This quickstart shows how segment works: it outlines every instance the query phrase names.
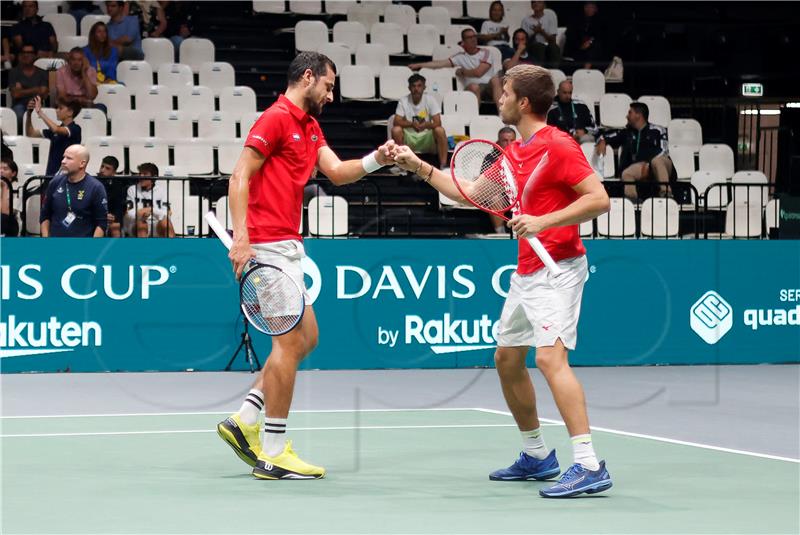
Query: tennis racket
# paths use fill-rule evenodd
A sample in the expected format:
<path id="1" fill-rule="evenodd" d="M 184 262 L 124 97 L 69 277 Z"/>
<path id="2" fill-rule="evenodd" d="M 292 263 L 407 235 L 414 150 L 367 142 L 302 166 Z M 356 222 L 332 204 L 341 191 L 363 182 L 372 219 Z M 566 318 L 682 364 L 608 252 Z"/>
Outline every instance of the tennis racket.
<path id="1" fill-rule="evenodd" d="M 273 337 L 287 333 L 297 326 L 303 317 L 305 306 L 303 290 L 295 279 L 279 267 L 268 264 L 264 264 L 251 260 L 249 266 L 243 274 L 240 281 L 240 306 L 245 317 L 256 329 Z M 204 215 L 209 226 L 228 250 L 232 245 L 232 238 L 213 212 L 209 211 Z"/>
<path id="2" fill-rule="evenodd" d="M 519 208 L 519 192 L 510 166 L 502 148 L 490 141 L 476 139 L 465 142 L 455 151 L 451 161 L 451 175 L 457 189 L 468 202 L 479 209 L 508 221 L 510 219 L 504 214 L 509 210 Z M 563 272 L 537 237 L 530 237 L 526 239 L 552 275 L 557 275 Z"/>

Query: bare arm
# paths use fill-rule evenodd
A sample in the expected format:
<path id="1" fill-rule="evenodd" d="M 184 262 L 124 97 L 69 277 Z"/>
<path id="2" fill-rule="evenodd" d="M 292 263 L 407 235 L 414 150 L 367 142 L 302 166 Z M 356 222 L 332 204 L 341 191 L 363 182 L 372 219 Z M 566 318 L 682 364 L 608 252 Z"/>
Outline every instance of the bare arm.
<path id="1" fill-rule="evenodd" d="M 163 34 L 167 27 L 167 22 L 165 14 L 163 8 L 158 2 L 154 3 L 157 11 L 157 17 L 159 22 L 158 26 L 148 37 L 159 37 Z"/>
<path id="2" fill-rule="evenodd" d="M 241 276 L 242 271 L 251 258 L 255 257 L 255 252 L 250 245 L 246 219 L 249 195 L 249 182 L 251 178 L 264 164 L 265 156 L 253 148 L 245 146 L 242 151 L 229 180 L 229 206 L 231 214 L 233 231 L 233 244 L 228 254 L 237 277 Z"/>
<path id="3" fill-rule="evenodd" d="M 337 155 L 327 145 L 319 148 L 317 158 L 317 168 L 328 177 L 331 182 L 336 185 L 342 185 L 356 182 L 368 173 L 363 166 L 361 159 L 357 159 L 341 161 Z M 390 141 L 380 147 L 375 153 L 375 160 L 382 166 L 388 165 L 393 163 L 393 159 L 388 155 L 390 150 L 394 147 L 394 142 Z"/>
<path id="4" fill-rule="evenodd" d="M 456 187 L 450 175 L 424 162 L 407 146 L 398 147 L 395 157 L 395 163 L 402 168 L 416 173 L 425 179 L 430 185 L 449 198 L 457 202 L 466 202 L 464 198 Z"/>
<path id="5" fill-rule="evenodd" d="M 459 76 L 474 78 L 479 78 L 485 74 L 491 67 L 489 63 L 482 62 L 479 66 L 473 69 L 468 69 L 458 68 L 456 71 L 456 75 Z"/>
<path id="6" fill-rule="evenodd" d="M 27 137 L 38 138 L 43 137 L 40 131 L 34 128 L 32 124 L 32 114 L 34 113 L 34 109 L 28 108 L 28 112 L 25 117 L 26 117 L 25 124 L 25 133 Z"/>
<path id="7" fill-rule="evenodd" d="M 105 233 L 102 227 L 98 226 L 97 226 L 94 231 L 93 236 L 95 238 L 100 238 L 105 236 Z"/>
<path id="8" fill-rule="evenodd" d="M 40 227 L 41 236 L 44 237 L 50 237 L 50 221 L 49 219 L 41 222 Z"/>
<path id="9" fill-rule="evenodd" d="M 402 116 L 395 114 L 394 119 L 394 125 L 400 127 L 405 128 L 409 128 L 413 127 L 413 122 L 409 120 Z"/>
<path id="10" fill-rule="evenodd" d="M 424 68 L 438 69 L 441 68 L 448 68 L 453 66 L 451 61 L 448 59 L 441 60 L 435 60 L 421 63 L 411 64 L 408 65 L 409 68 L 414 71 Z"/>

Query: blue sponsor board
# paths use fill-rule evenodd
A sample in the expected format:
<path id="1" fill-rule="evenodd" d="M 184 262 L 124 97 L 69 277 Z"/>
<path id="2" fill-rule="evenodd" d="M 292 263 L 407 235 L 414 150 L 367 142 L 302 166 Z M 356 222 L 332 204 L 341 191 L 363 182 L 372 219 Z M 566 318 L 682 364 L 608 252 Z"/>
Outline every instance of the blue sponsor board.
<path id="1" fill-rule="evenodd" d="M 221 370 L 240 341 L 237 288 L 223 246 L 214 239 L 93 240 L 89 239 L 1 239 L 0 246 L 0 364 L 2 372 L 73 371 Z M 597 241 L 588 241 L 590 273 L 584 293 L 577 349 L 570 358 L 576 365 L 629 365 L 800 362 L 800 243 L 796 241 Z M 497 323 L 516 259 L 516 242 L 489 240 L 307 240 L 306 281 L 320 325 L 320 346 L 302 367 L 325 369 L 491 367 Z M 269 352 L 270 338 L 254 333 L 256 351 L 263 361 Z M 234 367 L 245 370 L 247 364 L 241 356 Z"/>

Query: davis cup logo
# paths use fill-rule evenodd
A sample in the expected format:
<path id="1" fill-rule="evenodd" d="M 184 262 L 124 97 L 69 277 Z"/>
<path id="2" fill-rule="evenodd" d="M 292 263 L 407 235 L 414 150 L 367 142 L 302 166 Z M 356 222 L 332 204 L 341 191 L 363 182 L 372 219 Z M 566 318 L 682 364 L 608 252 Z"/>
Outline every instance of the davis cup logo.
<path id="1" fill-rule="evenodd" d="M 731 329 L 733 322 L 733 313 L 732 308 L 729 303 L 722 298 L 719 294 L 713 291 L 708 291 L 691 307 L 690 314 L 690 326 L 707 344 L 715 344 Z"/>

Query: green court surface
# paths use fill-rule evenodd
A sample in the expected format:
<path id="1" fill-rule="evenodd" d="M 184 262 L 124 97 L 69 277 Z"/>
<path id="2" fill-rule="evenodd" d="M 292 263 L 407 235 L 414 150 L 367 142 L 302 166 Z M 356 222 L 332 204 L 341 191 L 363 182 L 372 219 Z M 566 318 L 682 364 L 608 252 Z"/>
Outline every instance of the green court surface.
<path id="1" fill-rule="evenodd" d="M 328 468 L 328 477 L 318 481 L 262 481 L 251 478 L 250 471 L 216 435 L 215 425 L 225 414 L 182 414 L 24 418 L 2 418 L 2 500 L 0 533 L 28 533 L 493 533 L 800 533 L 800 463 L 734 453 L 594 430 L 595 447 L 607 461 L 615 486 L 606 493 L 573 499 L 551 500 L 538 497 L 539 482 L 512 483 L 490 482 L 487 473 L 514 460 L 520 436 L 508 415 L 475 409 L 458 410 L 305 412 L 292 414 L 290 435 L 300 456 Z M 544 429 L 548 445 L 557 449 L 563 470 L 572 461 L 569 441 L 563 425 L 551 424 Z"/>

